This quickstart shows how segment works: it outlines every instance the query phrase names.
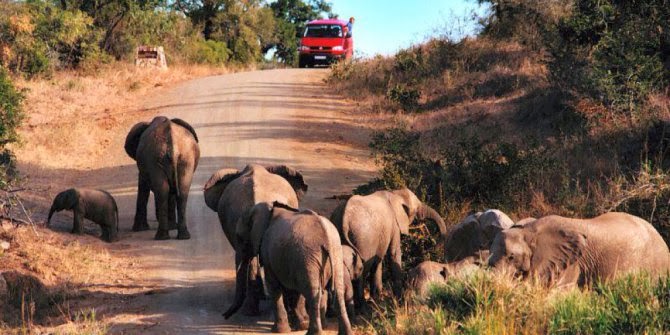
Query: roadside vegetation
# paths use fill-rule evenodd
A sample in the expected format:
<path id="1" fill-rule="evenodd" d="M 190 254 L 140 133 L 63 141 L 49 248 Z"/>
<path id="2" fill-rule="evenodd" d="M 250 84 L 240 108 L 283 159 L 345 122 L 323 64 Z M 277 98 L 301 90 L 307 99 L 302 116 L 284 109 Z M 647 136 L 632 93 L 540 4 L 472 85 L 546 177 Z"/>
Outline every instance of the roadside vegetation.
<path id="1" fill-rule="evenodd" d="M 345 95 L 359 102 L 360 112 L 394 125 L 372 135 L 370 146 L 380 167 L 379 177 L 353 191 L 366 194 L 382 188 L 409 187 L 445 216 L 448 223 L 455 224 L 470 212 L 497 207 L 516 219 L 556 214 L 574 217 L 592 217 L 608 211 L 625 211 L 650 221 L 670 244 L 670 162 L 668 154 L 668 122 L 670 115 L 670 3 L 666 1 L 614 1 L 566 0 L 543 2 L 520 0 L 481 0 L 489 9 L 487 16 L 479 18 L 480 30 L 476 36 L 459 39 L 437 37 L 398 52 L 393 56 L 337 64 L 328 82 Z M 474 279 L 458 280 L 433 292 L 427 306 L 408 302 L 404 306 L 385 306 L 378 316 L 386 321 L 372 324 L 374 330 L 384 333 L 555 333 L 578 334 L 601 333 L 659 333 L 668 332 L 667 282 L 656 283 L 644 278 L 629 278 L 589 290 L 555 294 L 530 285 L 504 282 L 482 275 Z M 430 251 L 435 241 L 426 242 L 428 229 L 423 226 L 404 240 L 404 262 L 407 269 L 425 260 L 442 260 Z"/>
<path id="2" fill-rule="evenodd" d="M 322 17 L 333 17 L 330 3 L 324 0 L 272 1 L 250 0 L 175 1 L 157 0 L 135 1 L 44 0 L 0 1 L 0 244 L 0 333 L 17 334 L 47 333 L 68 334 L 103 334 L 107 332 L 104 318 L 108 310 L 99 308 L 100 300 L 120 289 L 133 271 L 132 264 L 122 264 L 107 252 L 111 247 L 98 241 L 65 236 L 40 227 L 41 215 L 56 190 L 72 184 L 71 175 L 45 176 L 44 170 L 63 171 L 90 169 L 91 165 L 110 166 L 126 156 L 111 157 L 110 152 L 123 147 L 122 139 L 114 135 L 126 130 L 141 113 L 154 113 L 143 109 L 143 98 L 155 91 L 192 78 L 248 69 L 293 66 L 297 61 L 297 40 L 307 21 Z M 137 69 L 134 65 L 136 48 L 143 45 L 164 47 L 169 70 Z M 114 272 L 112 277 L 102 274 Z"/>

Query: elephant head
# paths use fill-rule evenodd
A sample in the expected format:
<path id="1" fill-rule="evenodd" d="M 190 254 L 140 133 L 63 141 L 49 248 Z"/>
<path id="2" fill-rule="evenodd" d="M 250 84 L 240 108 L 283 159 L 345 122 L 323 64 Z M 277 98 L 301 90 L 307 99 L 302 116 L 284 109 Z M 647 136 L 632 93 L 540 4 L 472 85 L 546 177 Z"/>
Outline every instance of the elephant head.
<path id="1" fill-rule="evenodd" d="M 230 182 L 252 171 L 255 165 L 247 165 L 244 170 L 240 171 L 235 169 L 221 169 L 213 174 L 204 186 L 204 194 L 206 205 L 214 211 L 218 211 L 218 203 L 224 191 Z M 291 185 L 299 200 L 308 191 L 308 185 L 304 181 L 302 174 L 293 168 L 282 165 L 263 167 L 269 172 L 285 179 Z"/>
<path id="2" fill-rule="evenodd" d="M 359 255 L 355 252 L 353 248 L 347 245 L 342 245 L 343 260 L 345 265 L 346 270 L 349 272 L 350 278 L 352 281 L 361 277 L 363 273 L 364 265 L 362 260 Z"/>
<path id="3" fill-rule="evenodd" d="M 503 271 L 508 271 L 516 276 L 525 278 L 532 276 L 548 284 L 560 281 L 562 275 L 571 270 L 578 271 L 578 262 L 586 246 L 586 236 L 578 232 L 553 226 L 545 226 L 538 228 L 531 224 L 524 226 L 514 226 L 499 233 L 494 240 L 491 249 L 491 255 L 488 262 L 490 266 Z"/>
<path id="4" fill-rule="evenodd" d="M 448 262 L 454 262 L 463 260 L 467 258 L 482 256 L 489 250 L 492 242 L 498 233 L 503 230 L 511 227 L 515 224 L 507 215 L 500 211 L 495 209 L 491 209 L 484 212 L 478 212 L 467 217 L 461 222 L 452 228 L 448 235 L 445 247 L 445 260 Z"/>
<path id="5" fill-rule="evenodd" d="M 218 211 L 218 203 L 220 199 L 223 192 L 229 183 L 240 176 L 241 174 L 238 170 L 234 169 L 220 169 L 211 176 L 204 186 L 204 194 L 205 202 L 208 207 L 214 211 Z"/>
<path id="6" fill-rule="evenodd" d="M 193 136 L 196 142 L 198 142 L 198 138 L 196 133 L 193 127 L 185 121 L 177 118 L 170 120 L 162 116 L 158 116 L 153 119 L 151 123 L 145 122 L 141 122 L 134 125 L 129 132 L 127 136 L 125 141 L 124 148 L 129 157 L 136 161 L 136 153 L 141 137 L 144 132 L 152 123 L 157 122 L 161 122 L 170 121 L 184 128 L 190 132 Z"/>
<path id="7" fill-rule="evenodd" d="M 389 197 L 389 201 L 394 212 L 396 221 L 402 234 L 409 234 L 409 225 L 417 218 L 421 220 L 426 219 L 431 219 L 437 224 L 442 242 L 446 241 L 446 236 L 447 232 L 445 222 L 435 210 L 427 205 L 421 202 L 415 194 L 405 187 L 391 192 Z"/>
<path id="8" fill-rule="evenodd" d="M 46 226 L 48 227 L 50 225 L 50 221 L 54 213 L 59 211 L 66 210 L 72 210 L 78 204 L 79 200 L 79 194 L 76 189 L 72 188 L 59 193 L 54 199 L 48 215 Z"/>
<path id="9" fill-rule="evenodd" d="M 268 172 L 278 175 L 282 177 L 287 180 L 294 190 L 299 200 L 301 200 L 308 189 L 308 185 L 304 181 L 302 174 L 298 171 L 290 167 L 283 165 L 276 165 L 274 166 L 267 166 L 265 167 Z"/>

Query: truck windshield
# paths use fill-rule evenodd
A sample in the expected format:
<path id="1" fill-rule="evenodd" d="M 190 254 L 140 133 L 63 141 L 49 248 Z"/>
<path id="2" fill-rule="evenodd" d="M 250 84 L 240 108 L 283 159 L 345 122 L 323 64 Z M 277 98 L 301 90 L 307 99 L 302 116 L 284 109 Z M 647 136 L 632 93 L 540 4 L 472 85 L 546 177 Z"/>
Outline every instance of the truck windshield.
<path id="1" fill-rule="evenodd" d="M 324 37 L 328 38 L 337 37 L 342 37 L 342 28 L 338 25 L 308 25 L 304 33 L 304 37 Z"/>

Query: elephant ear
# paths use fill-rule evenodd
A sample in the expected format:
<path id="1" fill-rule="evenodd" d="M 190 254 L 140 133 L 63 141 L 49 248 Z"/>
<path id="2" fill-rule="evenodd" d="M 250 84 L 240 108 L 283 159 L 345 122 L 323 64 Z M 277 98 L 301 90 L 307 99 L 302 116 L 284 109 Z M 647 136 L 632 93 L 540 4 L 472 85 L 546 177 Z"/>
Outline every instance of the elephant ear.
<path id="1" fill-rule="evenodd" d="M 300 201 L 308 189 L 308 185 L 304 181 L 302 174 L 298 171 L 290 167 L 283 165 L 275 165 L 273 166 L 265 166 L 266 170 L 271 173 L 282 177 L 287 180 L 294 190 Z"/>
<path id="2" fill-rule="evenodd" d="M 129 132 L 126 138 L 124 148 L 129 157 L 136 161 L 136 153 L 142 133 L 151 125 L 147 122 L 141 122 L 134 125 Z"/>
<path id="3" fill-rule="evenodd" d="M 470 215 L 462 222 L 453 227 L 447 237 L 445 245 L 445 262 L 452 262 L 459 261 L 476 254 L 481 244 L 481 231 L 479 222 L 476 215 Z"/>
<path id="4" fill-rule="evenodd" d="M 405 203 L 403 198 L 392 193 L 388 194 L 388 200 L 393 211 L 395 219 L 395 221 L 399 228 L 401 234 L 407 235 L 409 234 L 410 216 L 410 209 Z"/>
<path id="5" fill-rule="evenodd" d="M 188 123 L 185 121 L 181 119 L 177 118 L 175 118 L 171 119 L 172 122 L 183 127 L 189 131 L 193 136 L 196 142 L 199 142 L 199 140 L 194 128 Z"/>
<path id="6" fill-rule="evenodd" d="M 214 211 L 218 211 L 218 203 L 220 199 L 223 192 L 229 183 L 240 176 L 240 172 L 235 169 L 220 169 L 212 175 L 205 185 L 204 188 L 204 195 L 205 201 L 207 206 Z"/>
<path id="7" fill-rule="evenodd" d="M 531 270 L 541 279 L 546 280 L 550 283 L 557 281 L 562 273 L 570 266 L 577 263 L 583 252 L 587 242 L 586 236 L 575 231 L 558 228 L 560 229 L 552 229 L 530 233 L 534 236 L 529 244 L 533 253 L 531 259 Z"/>

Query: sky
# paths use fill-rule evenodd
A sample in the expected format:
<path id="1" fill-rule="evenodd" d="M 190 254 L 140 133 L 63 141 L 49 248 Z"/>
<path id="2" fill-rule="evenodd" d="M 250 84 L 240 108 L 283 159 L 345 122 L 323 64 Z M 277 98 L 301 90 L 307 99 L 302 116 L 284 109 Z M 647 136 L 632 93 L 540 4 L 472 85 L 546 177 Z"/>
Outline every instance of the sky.
<path id="1" fill-rule="evenodd" d="M 357 55 L 364 57 L 371 57 L 377 54 L 386 55 L 391 55 L 399 50 L 424 41 L 428 37 L 447 33 L 454 39 L 474 32 L 476 24 L 470 19 L 473 9 L 482 14 L 485 10 L 479 6 L 476 0 L 331 0 L 334 13 L 338 14 L 340 19 L 347 20 L 352 16 L 356 18 L 353 30 L 354 44 Z"/>

